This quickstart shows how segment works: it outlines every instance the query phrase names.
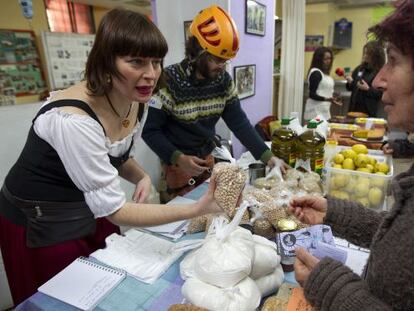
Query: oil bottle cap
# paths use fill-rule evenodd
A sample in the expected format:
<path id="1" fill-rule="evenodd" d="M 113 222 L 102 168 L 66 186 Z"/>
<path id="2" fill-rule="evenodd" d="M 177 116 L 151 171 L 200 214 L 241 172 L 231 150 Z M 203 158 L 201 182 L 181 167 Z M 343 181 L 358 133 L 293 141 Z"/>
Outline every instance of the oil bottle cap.
<path id="1" fill-rule="evenodd" d="M 291 120 L 290 118 L 282 118 L 281 126 L 282 125 L 289 125 Z"/>
<path id="2" fill-rule="evenodd" d="M 317 122 L 312 120 L 311 122 L 310 120 L 307 126 L 307 128 L 312 129 L 316 129 L 318 124 Z"/>

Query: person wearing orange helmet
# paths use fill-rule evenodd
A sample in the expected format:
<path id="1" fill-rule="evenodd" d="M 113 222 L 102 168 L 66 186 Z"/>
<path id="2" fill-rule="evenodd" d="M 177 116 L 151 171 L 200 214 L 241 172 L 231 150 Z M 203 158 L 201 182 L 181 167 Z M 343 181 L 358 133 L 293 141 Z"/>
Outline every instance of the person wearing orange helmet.
<path id="1" fill-rule="evenodd" d="M 211 153 L 217 143 L 215 139 L 215 125 L 221 117 L 236 136 L 256 158 L 273 167 L 280 160 L 274 156 L 254 129 L 242 109 L 233 80 L 226 70 L 226 64 L 237 55 L 239 48 L 239 36 L 235 23 L 226 11 L 215 4 L 200 11 L 198 15 L 193 19 L 189 29 L 191 35 L 186 42 L 184 60 L 165 69 L 166 86 L 159 91 L 150 101 L 149 113 L 143 133 L 143 138 L 148 145 L 160 158 L 163 164 L 163 186 L 160 185 L 161 198 L 166 201 L 177 195 L 182 195 L 189 191 L 208 178 L 214 162 Z M 284 164 L 280 162 L 283 168 Z"/>

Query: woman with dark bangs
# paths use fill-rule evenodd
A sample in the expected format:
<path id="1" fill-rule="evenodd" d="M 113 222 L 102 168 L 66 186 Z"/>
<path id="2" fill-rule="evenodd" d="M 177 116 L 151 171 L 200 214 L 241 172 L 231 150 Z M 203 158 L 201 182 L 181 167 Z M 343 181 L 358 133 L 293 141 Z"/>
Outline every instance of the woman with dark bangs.
<path id="1" fill-rule="evenodd" d="M 389 212 L 379 212 L 365 208 L 359 203 L 327 197 L 327 199 L 307 196 L 293 199 L 289 208 L 301 221 L 310 224 L 318 224 L 322 223 L 330 225 L 334 234 L 353 243 L 370 249 L 370 255 L 362 276 L 355 274 L 348 267 L 333 259 L 327 257 L 319 260 L 303 249 L 296 249 L 295 278 L 304 288 L 305 297 L 318 310 L 362 310 L 414 310 L 414 168 L 414 164 L 409 170 L 396 176 L 392 182 L 391 187 L 395 203 Z M 373 82 L 374 86 L 383 92 L 382 98 L 389 125 L 410 132 L 414 132 L 414 0 L 396 1 L 396 10 L 382 22 L 369 29 L 379 40 L 387 45 L 387 62 L 381 69 Z"/>
<path id="2" fill-rule="evenodd" d="M 35 117 L 22 153 L 8 174 L 0 193 L 0 244 L 14 304 L 18 304 L 36 292 L 37 288 L 61 270 L 79 256 L 87 256 L 97 249 L 105 247 L 105 237 L 120 230 L 117 225 L 152 226 L 221 211 L 213 196 L 214 180 L 206 195 L 192 205 L 172 206 L 143 204 L 150 191 L 151 181 L 149 176 L 137 163 L 131 155 L 134 143 L 140 137 L 147 114 L 147 103 L 157 86 L 162 70 L 162 61 L 168 50 L 166 40 L 154 24 L 141 14 L 121 9 L 114 9 L 105 15 L 96 34 L 95 42 L 87 61 L 84 81 L 63 91 L 53 92 Z M 118 175 L 136 185 L 132 201 L 128 202 L 119 180 Z"/>

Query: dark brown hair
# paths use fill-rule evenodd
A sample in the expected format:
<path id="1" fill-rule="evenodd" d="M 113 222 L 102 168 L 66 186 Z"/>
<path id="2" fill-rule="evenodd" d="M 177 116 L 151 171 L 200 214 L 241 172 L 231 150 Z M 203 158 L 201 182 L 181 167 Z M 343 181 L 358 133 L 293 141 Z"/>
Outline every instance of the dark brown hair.
<path id="1" fill-rule="evenodd" d="M 376 73 L 380 72 L 379 71 L 385 63 L 385 57 L 384 48 L 380 41 L 369 41 L 364 45 L 364 49 L 369 58 L 369 63 L 366 65 L 370 68 Z"/>
<path id="2" fill-rule="evenodd" d="M 203 77 L 208 77 L 208 63 L 209 53 L 202 48 L 195 36 L 190 36 L 187 40 L 185 46 L 185 56 L 189 63 L 193 69 L 198 71 Z"/>
<path id="3" fill-rule="evenodd" d="M 400 0 L 394 4 L 396 8 L 394 12 L 392 13 L 380 23 L 372 27 L 368 31 L 373 34 L 374 34 L 376 38 L 382 42 L 389 42 L 393 44 L 405 55 L 411 55 L 414 67 L 414 0 Z"/>
<path id="4" fill-rule="evenodd" d="M 145 16 L 139 13 L 119 8 L 117 8 L 108 12 L 103 18 L 99 26 L 92 49 L 90 53 L 86 64 L 85 77 L 87 83 L 87 87 L 91 95 L 100 96 L 108 92 L 112 89 L 112 83 L 108 83 L 108 77 L 116 76 L 119 80 L 124 78 L 116 68 L 116 56 L 123 56 L 164 58 L 168 50 L 168 46 L 164 37 L 157 27 Z"/>
<path id="5" fill-rule="evenodd" d="M 334 58 L 332 50 L 326 47 L 318 47 L 315 51 L 313 55 L 309 71 L 312 68 L 317 68 L 319 69 L 326 74 L 328 74 L 331 70 L 333 63 Z M 331 57 L 331 64 L 328 70 L 325 70 L 323 66 L 323 59 L 326 52 L 330 53 Z"/>

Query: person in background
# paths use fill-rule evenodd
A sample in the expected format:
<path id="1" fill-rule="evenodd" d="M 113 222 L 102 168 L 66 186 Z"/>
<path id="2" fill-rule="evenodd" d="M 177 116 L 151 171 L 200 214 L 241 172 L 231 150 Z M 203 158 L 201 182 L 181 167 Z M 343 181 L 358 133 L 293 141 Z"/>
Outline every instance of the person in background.
<path id="1" fill-rule="evenodd" d="M 13 300 L 16 305 L 36 292 L 37 288 L 48 280 L 79 256 L 87 256 L 94 251 L 105 246 L 105 237 L 120 230 L 117 225 L 151 226 L 222 211 L 213 197 L 214 180 L 208 191 L 197 203 L 179 206 L 143 204 L 150 191 L 151 181 L 148 175 L 137 163 L 132 156 L 132 150 L 142 130 L 147 114 L 147 102 L 156 88 L 162 69 L 162 61 L 168 50 L 166 41 L 162 34 L 148 18 L 138 13 L 121 9 L 114 9 L 104 16 L 97 32 L 95 40 L 87 61 L 84 81 L 65 90 L 53 93 L 35 117 L 22 153 L 7 175 L 0 193 L 0 246 Z M 121 188 L 119 176 L 136 185 L 132 203 L 128 202 L 124 192 Z"/>
<path id="2" fill-rule="evenodd" d="M 259 159 L 270 166 L 280 163 L 285 167 L 282 161 L 275 157 L 252 126 L 241 107 L 234 82 L 226 70 L 226 64 L 237 55 L 239 47 L 239 36 L 233 19 L 219 6 L 213 5 L 201 11 L 194 19 L 189 29 L 191 35 L 186 43 L 184 60 L 165 69 L 166 87 L 162 88 L 150 101 L 150 105 L 148 119 L 143 132 L 143 138 L 148 145 L 161 159 L 163 171 L 160 186 L 160 197 L 167 201 L 178 195 L 183 195 L 207 179 L 214 164 L 214 160 L 211 152 L 217 145 L 215 138 L 215 126 L 221 116 L 230 129 L 255 158 Z"/>
<path id="3" fill-rule="evenodd" d="M 329 196 L 325 199 L 311 196 L 293 199 L 288 209 L 300 220 L 311 225 L 324 223 L 330 225 L 334 234 L 355 244 L 370 249 L 370 255 L 362 276 L 355 274 L 346 266 L 337 261 L 327 257 L 320 261 L 303 249 L 296 249 L 295 274 L 296 279 L 304 288 L 305 297 L 317 310 L 413 310 L 414 302 L 414 271 L 413 267 L 414 249 L 414 164 L 409 170 L 396 176 L 392 182 L 391 187 L 395 202 L 391 210 L 387 212 L 380 212 L 366 208 L 355 202 L 337 199 Z M 410 132 L 414 130 L 414 0 L 403 0 L 395 2 L 396 10 L 383 21 L 369 30 L 381 41 L 386 43 L 388 62 L 381 68 L 373 82 L 373 86 L 383 91 L 382 98 L 388 118 L 388 122 L 391 127 L 403 129 Z"/>
<path id="4" fill-rule="evenodd" d="M 323 117 L 326 121 L 331 118 L 330 109 L 332 103 L 340 106 L 342 104 L 340 100 L 337 96 L 334 96 L 334 82 L 333 78 L 329 76 L 333 62 L 333 53 L 328 47 L 318 47 L 315 51 L 313 55 L 310 68 L 308 74 L 309 96 L 305 105 L 304 120 L 309 120 L 314 118 L 319 115 Z"/>
<path id="5" fill-rule="evenodd" d="M 398 139 L 392 140 L 385 142 L 381 148 L 384 153 L 385 154 L 392 155 L 394 159 L 395 158 L 401 158 L 410 157 L 414 156 L 414 133 L 409 133 L 405 139 Z"/>
<path id="6" fill-rule="evenodd" d="M 363 52 L 362 63 L 356 67 L 352 74 L 344 77 L 347 80 L 346 89 L 351 92 L 350 102 L 348 112 L 361 112 L 365 113 L 370 117 L 377 117 L 377 112 L 379 107 L 382 94 L 381 90 L 375 89 L 372 85 L 373 80 L 385 62 L 385 56 L 384 49 L 380 42 L 376 41 L 370 41 L 364 45 Z"/>

